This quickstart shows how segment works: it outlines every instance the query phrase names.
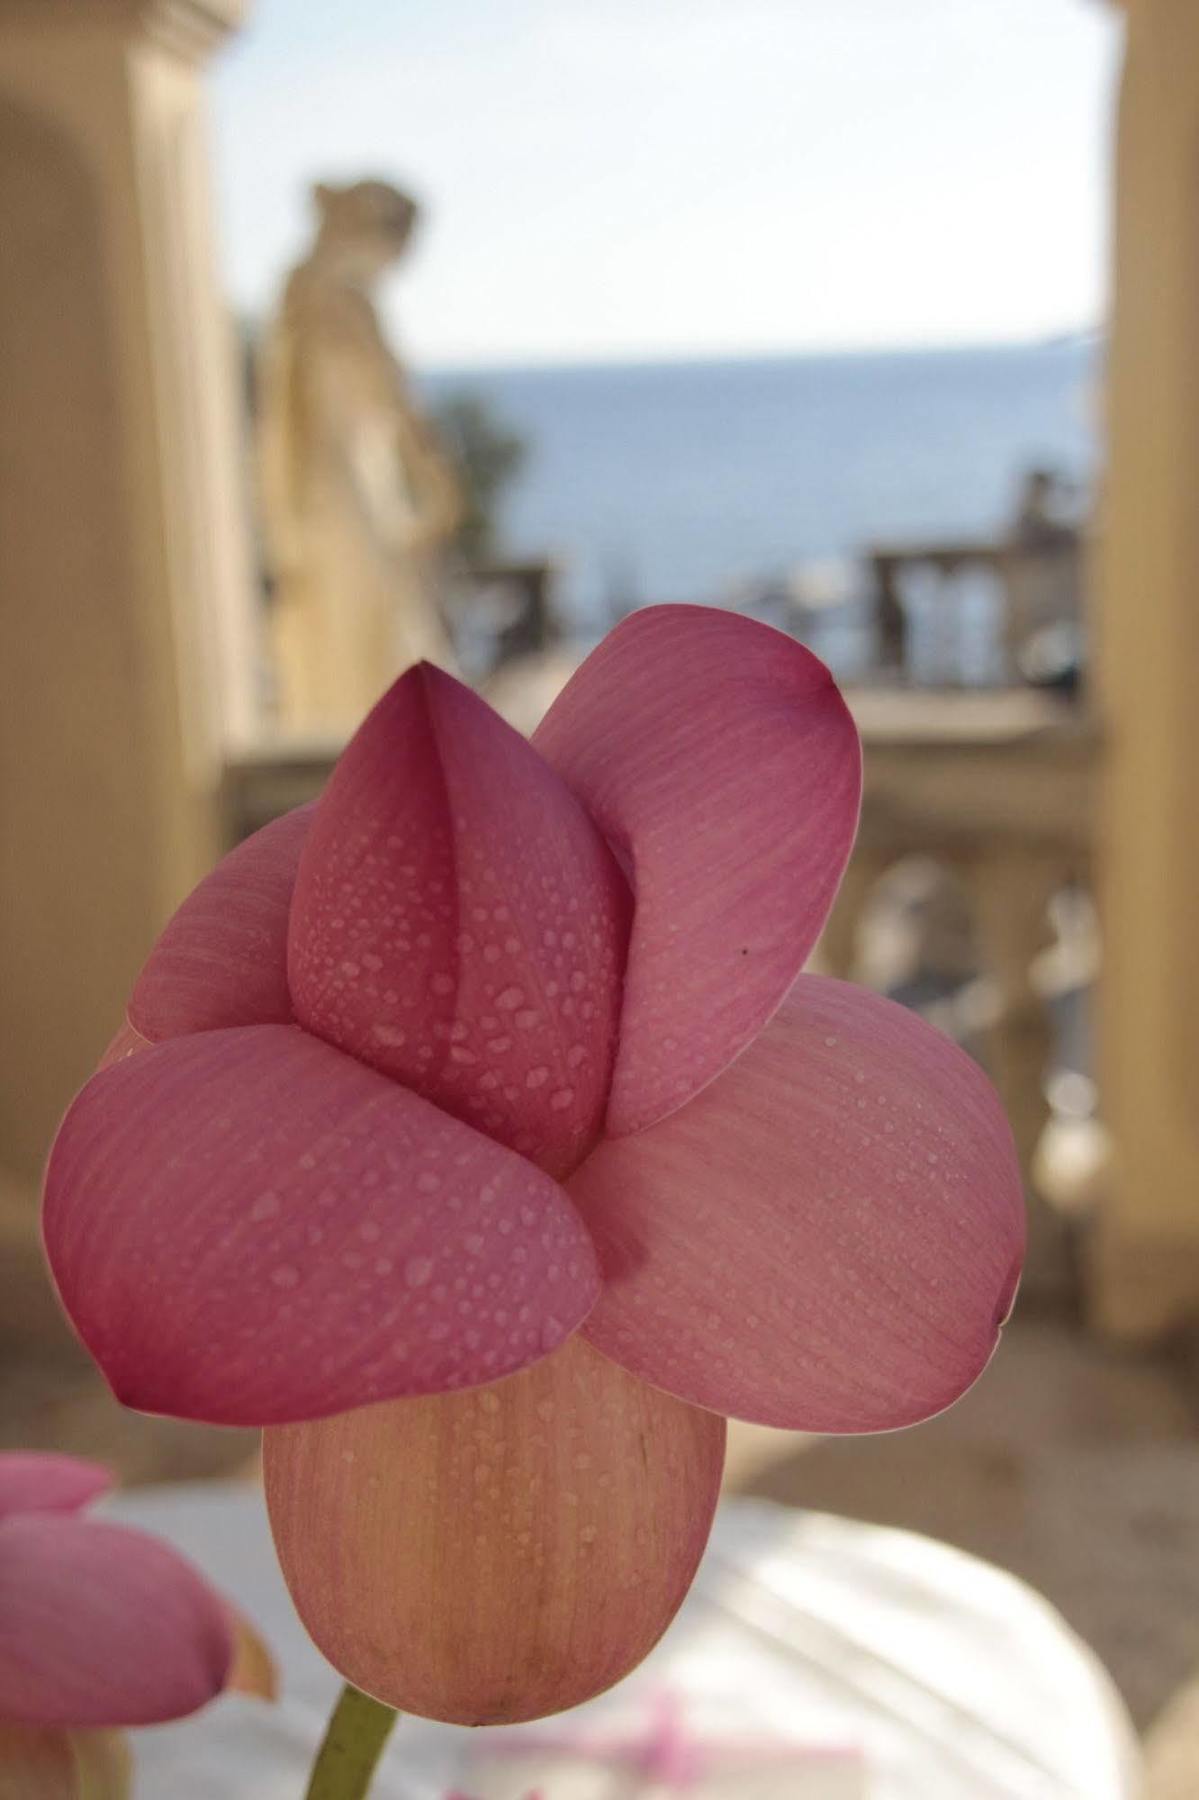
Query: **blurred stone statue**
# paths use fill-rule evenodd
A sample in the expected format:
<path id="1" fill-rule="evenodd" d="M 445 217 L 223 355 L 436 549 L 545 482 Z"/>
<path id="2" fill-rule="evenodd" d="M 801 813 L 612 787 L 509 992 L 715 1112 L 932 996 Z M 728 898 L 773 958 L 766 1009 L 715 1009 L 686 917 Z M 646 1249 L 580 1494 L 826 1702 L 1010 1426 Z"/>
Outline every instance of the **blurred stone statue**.
<path id="1" fill-rule="evenodd" d="M 268 569 L 279 722 L 290 731 L 351 730 L 400 668 L 425 656 L 446 666 L 452 659 L 437 603 L 441 554 L 459 522 L 462 504 L 456 475 L 382 330 L 372 293 L 380 276 L 406 252 L 419 212 L 411 198 L 378 180 L 342 187 L 319 185 L 314 190 L 319 222 L 314 246 L 288 279 L 278 312 L 265 338 L 259 375 L 259 482 Z"/>

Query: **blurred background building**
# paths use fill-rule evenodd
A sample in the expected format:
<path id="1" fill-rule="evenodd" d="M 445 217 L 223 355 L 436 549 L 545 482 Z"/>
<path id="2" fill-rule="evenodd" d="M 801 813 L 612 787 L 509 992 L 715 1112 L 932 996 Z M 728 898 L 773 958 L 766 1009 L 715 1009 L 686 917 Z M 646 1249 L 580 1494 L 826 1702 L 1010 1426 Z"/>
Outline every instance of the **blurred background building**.
<path id="1" fill-rule="evenodd" d="M 853 0 L 843 5 L 598 9 L 530 0 L 455 9 L 259 5 L 217 88 L 229 290 L 214 251 L 202 93 L 212 55 L 243 22 L 241 0 L 0 0 L 0 857 L 0 996 L 0 1438 L 103 1448 L 137 1477 L 233 1466 L 246 1442 L 119 1416 L 70 1347 L 39 1268 L 34 1195 L 54 1120 L 119 1024 L 128 983 L 169 910 L 227 845 L 318 790 L 344 736 L 395 672 L 418 654 L 458 667 L 524 729 L 612 620 L 642 602 L 699 599 L 749 610 L 810 642 L 844 681 L 868 747 L 863 832 L 820 958 L 925 1010 L 986 1062 L 1004 1094 L 1026 1169 L 1034 1246 L 1021 1314 L 993 1371 L 953 1415 L 899 1440 L 804 1448 L 746 1431 L 735 1448 L 732 1479 L 753 1491 L 918 1526 L 1007 1563 L 1044 1588 L 1104 1654 L 1165 1763 L 1187 1753 L 1186 1683 L 1199 1664 L 1199 965 L 1193 685 L 1199 670 L 1199 13 L 1190 0 Z"/>

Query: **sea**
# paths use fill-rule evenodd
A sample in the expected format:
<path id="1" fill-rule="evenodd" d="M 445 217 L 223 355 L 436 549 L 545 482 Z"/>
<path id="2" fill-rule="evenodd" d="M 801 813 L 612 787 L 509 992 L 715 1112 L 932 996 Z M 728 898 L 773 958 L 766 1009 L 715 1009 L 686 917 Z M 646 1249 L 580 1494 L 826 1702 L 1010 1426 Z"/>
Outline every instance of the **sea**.
<path id="1" fill-rule="evenodd" d="M 1096 339 L 1075 337 L 1016 347 L 436 371 L 424 383 L 432 400 L 466 391 L 486 401 L 496 420 L 524 440 L 526 459 L 499 506 L 503 548 L 514 557 L 552 556 L 561 568 L 559 603 L 571 634 L 589 641 L 634 605 L 657 601 L 706 601 L 807 615 L 818 649 L 823 616 L 836 662 L 854 662 L 869 601 L 861 552 L 872 542 L 992 536 L 1012 517 L 1022 476 L 1030 467 L 1050 468 L 1084 497 L 1095 474 L 1101 350 Z"/>

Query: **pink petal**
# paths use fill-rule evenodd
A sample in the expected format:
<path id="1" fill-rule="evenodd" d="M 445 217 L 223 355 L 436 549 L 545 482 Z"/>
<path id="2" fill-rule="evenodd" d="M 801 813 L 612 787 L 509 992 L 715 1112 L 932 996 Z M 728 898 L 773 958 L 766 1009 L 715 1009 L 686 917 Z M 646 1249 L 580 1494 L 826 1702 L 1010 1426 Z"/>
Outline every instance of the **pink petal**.
<path id="1" fill-rule="evenodd" d="M 400 1710 L 464 1724 L 522 1721 L 576 1705 L 610 1686 L 643 1658 L 670 1622 L 690 1586 L 711 1526 L 724 1460 L 725 1420 L 654 1391 L 575 1338 L 534 1368 L 477 1393 L 363 1409 L 325 1421 L 269 1431 L 264 1438 L 264 1472 L 272 1527 L 282 1567 L 298 1611 L 318 1647 L 347 1679 Z"/>
<path id="2" fill-rule="evenodd" d="M 292 1017 L 286 977 L 286 944 L 288 913 L 298 862 L 315 807 L 306 805 L 287 813 L 247 839 L 222 860 L 178 909 L 158 940 L 136 982 L 129 1008 L 129 1022 L 140 1035 L 155 1042 L 187 1033 L 228 1026 L 285 1022 Z"/>
<path id="3" fill-rule="evenodd" d="M 134 1407 L 220 1423 L 253 1424 L 310 1418 L 392 1396 L 439 1391 L 497 1378 L 542 1357 L 577 1326 L 597 1296 L 597 1274 L 589 1237 L 561 1188 L 531 1165 L 297 1027 L 266 1026 L 197 1034 L 153 1047 L 93 1078 L 69 1110 L 51 1154 L 45 1193 L 45 1236 L 66 1310 L 121 1401 Z"/>
<path id="4" fill-rule="evenodd" d="M 37 1512 L 73 1512 L 87 1505 L 113 1486 L 111 1471 L 100 1464 L 52 1452 L 13 1451 L 0 1453 L 0 1520 L 11 1514 Z"/>
<path id="5" fill-rule="evenodd" d="M 105 1522 L 25 1514 L 0 1524 L 0 1718 L 16 1723 L 86 1727 L 146 1724 L 184 1716 L 204 1704 L 222 1690 L 231 1665 L 233 1642 L 226 1606 L 193 1568 L 167 1546 L 140 1532 Z"/>
<path id="6" fill-rule="evenodd" d="M 860 755 L 856 727 L 827 669 L 802 646 L 770 627 L 711 607 L 669 606 L 643 609 L 621 623 L 583 664 L 534 736 L 535 746 L 574 788 L 632 869 L 636 906 L 607 1130 L 616 1136 L 640 1130 L 677 1109 L 715 1077 L 750 1042 L 782 1000 L 818 937 L 852 846 L 860 799 Z"/>
<path id="7" fill-rule="evenodd" d="M 346 750 L 322 798 L 300 868 L 291 918 L 289 972 L 297 1019 L 304 1025 L 559 1176 L 576 1166 L 598 1134 L 605 1107 L 616 1036 L 630 901 L 626 883 L 599 834 L 565 784 L 470 689 L 423 664 L 410 671 L 384 696 Z"/>
<path id="8" fill-rule="evenodd" d="M 1025 1226 L 1021 1182 L 1011 1136 L 994 1092 L 972 1059 L 915 1015 L 875 995 L 825 978 L 803 976 L 765 1031 L 724 1076 L 677 1114 L 635 1138 L 604 1141 L 569 1185 L 595 1236 L 607 1285 L 586 1336 L 626 1368 L 694 1403 L 765 1424 L 825 1432 L 869 1431 L 906 1425 L 945 1408 L 971 1384 L 988 1361 L 1012 1301 L 1023 1252 Z"/>

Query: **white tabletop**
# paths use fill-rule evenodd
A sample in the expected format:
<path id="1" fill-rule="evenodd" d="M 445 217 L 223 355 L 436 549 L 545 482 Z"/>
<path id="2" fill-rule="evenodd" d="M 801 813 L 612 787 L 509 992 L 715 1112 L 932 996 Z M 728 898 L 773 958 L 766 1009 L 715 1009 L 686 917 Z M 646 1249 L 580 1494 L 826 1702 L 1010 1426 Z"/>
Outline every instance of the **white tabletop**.
<path id="1" fill-rule="evenodd" d="M 477 1800 L 520 1800 L 535 1783 L 548 1800 L 656 1800 L 684 1792 L 694 1800 L 1135 1800 L 1139 1754 L 1126 1712 L 1101 1664 L 1045 1601 L 1018 1580 L 955 1550 L 916 1535 L 749 1501 L 724 1503 L 696 1583 L 676 1622 L 648 1661 L 609 1695 L 539 1726 L 475 1732 L 408 1719 L 398 1726 L 371 1800 L 439 1800 L 457 1786 Z M 276 1708 L 228 1696 L 194 1720 L 137 1733 L 138 1800 L 296 1800 L 339 1683 L 296 1620 L 275 1561 L 261 1496 L 253 1487 L 206 1484 L 135 1491 L 108 1503 L 109 1513 L 159 1533 L 194 1558 L 269 1637 L 283 1676 L 283 1699 Z M 675 1757 L 651 1754 L 664 1733 L 676 1742 Z"/>

